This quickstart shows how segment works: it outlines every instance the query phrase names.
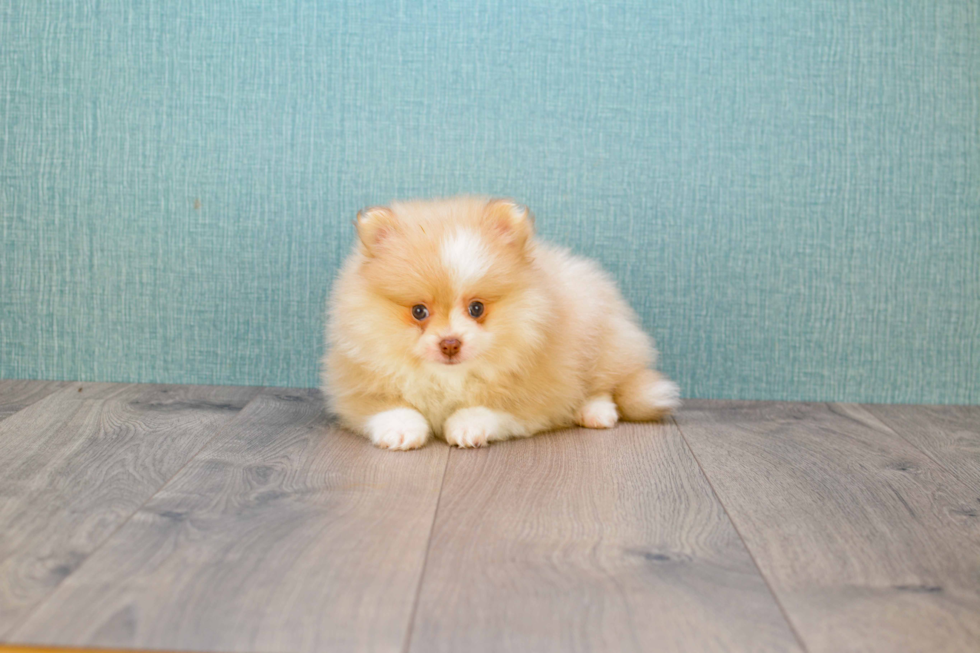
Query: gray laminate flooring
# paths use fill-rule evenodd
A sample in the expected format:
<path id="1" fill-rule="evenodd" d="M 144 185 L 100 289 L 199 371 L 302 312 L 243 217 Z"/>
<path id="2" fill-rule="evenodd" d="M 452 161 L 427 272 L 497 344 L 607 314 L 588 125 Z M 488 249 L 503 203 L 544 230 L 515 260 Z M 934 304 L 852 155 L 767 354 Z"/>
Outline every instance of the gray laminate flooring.
<path id="1" fill-rule="evenodd" d="M 979 651 L 980 647 L 980 408 L 690 400 L 674 418 L 663 424 L 622 424 L 610 431 L 567 430 L 474 450 L 450 449 L 441 441 L 415 452 L 383 452 L 332 424 L 315 390 L 0 381 L 0 644 L 268 653 L 336 651 L 821 651 Z"/>

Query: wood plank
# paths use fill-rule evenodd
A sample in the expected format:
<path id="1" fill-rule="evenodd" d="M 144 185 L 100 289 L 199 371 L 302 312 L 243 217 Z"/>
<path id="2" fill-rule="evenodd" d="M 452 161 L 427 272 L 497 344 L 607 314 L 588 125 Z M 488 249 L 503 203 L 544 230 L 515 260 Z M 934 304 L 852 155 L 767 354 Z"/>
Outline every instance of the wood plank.
<path id="1" fill-rule="evenodd" d="M 0 423 L 0 586 L 0 638 L 22 623 L 25 617 L 196 453 L 255 394 L 258 389 L 181 386 L 146 386 L 103 384 L 77 386 L 73 384 L 36 402 Z"/>
<path id="2" fill-rule="evenodd" d="M 864 405 L 863 408 L 871 413 L 889 427 L 939 463 L 972 489 L 974 493 L 980 493 L 980 406 L 922 406 L 900 405 Z M 980 513 L 980 494 L 976 494 L 977 500 L 971 510 L 975 513 Z"/>
<path id="3" fill-rule="evenodd" d="M 420 594 L 410 651 L 441 651 L 797 651 L 796 640 L 759 573 L 674 425 L 623 424 L 611 431 L 572 430 L 498 444 L 480 450 L 452 450 Z"/>
<path id="4" fill-rule="evenodd" d="M 150 653 L 146 651 L 139 651 L 124 649 L 104 649 L 82 648 L 56 647 L 32 646 L 8 645 L 0 644 L 0 653 Z M 151 653 L 168 653 L 163 651 L 155 650 Z"/>
<path id="5" fill-rule="evenodd" d="M 0 421 L 53 393 L 65 386 L 65 382 L 55 381 L 11 380 L 0 380 Z"/>
<path id="6" fill-rule="evenodd" d="M 332 427 L 326 419 L 318 392 L 268 390 L 251 402 L 222 433 L 145 506 L 13 634 L 12 641 L 81 646 L 238 651 L 400 651 L 405 639 L 448 453 L 447 446 L 438 442 L 418 451 L 394 453 L 378 450 L 364 439 Z"/>
<path id="7" fill-rule="evenodd" d="M 875 651 L 978 651 L 980 645 L 980 520 L 966 513 L 965 487 L 928 457 L 857 406 L 760 402 L 688 402 L 676 418 L 684 435 L 804 643 L 810 652 Z"/>

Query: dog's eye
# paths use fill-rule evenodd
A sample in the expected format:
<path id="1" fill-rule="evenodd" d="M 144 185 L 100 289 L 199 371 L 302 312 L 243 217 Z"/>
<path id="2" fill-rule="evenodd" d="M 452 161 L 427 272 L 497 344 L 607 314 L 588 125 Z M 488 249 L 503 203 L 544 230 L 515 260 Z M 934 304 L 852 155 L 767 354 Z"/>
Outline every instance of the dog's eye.
<path id="1" fill-rule="evenodd" d="M 481 317 L 484 312 L 484 304 L 478 301 L 474 301 L 469 304 L 468 311 L 469 315 L 475 319 Z"/>
<path id="2" fill-rule="evenodd" d="M 412 314 L 415 319 L 419 321 L 423 321 L 428 317 L 429 313 L 428 309 L 422 304 L 419 304 L 412 307 Z"/>

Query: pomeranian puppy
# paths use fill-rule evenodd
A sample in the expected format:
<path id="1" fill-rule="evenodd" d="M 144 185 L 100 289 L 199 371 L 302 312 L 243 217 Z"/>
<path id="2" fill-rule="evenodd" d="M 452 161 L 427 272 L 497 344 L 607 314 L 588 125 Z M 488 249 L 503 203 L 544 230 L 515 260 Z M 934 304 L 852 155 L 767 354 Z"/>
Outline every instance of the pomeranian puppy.
<path id="1" fill-rule="evenodd" d="M 612 428 L 618 420 L 643 421 L 660 419 L 679 404 L 679 388 L 653 369 L 655 349 L 610 277 L 593 262 L 534 239 L 533 218 L 528 209 L 509 200 L 459 197 L 441 200 L 402 202 L 361 211 L 356 220 L 359 241 L 337 278 L 328 307 L 327 352 L 323 360 L 323 389 L 331 408 L 345 426 L 369 438 L 377 447 L 400 450 L 419 448 L 435 435 L 458 447 L 481 447 L 493 442 L 575 424 L 590 428 Z"/>

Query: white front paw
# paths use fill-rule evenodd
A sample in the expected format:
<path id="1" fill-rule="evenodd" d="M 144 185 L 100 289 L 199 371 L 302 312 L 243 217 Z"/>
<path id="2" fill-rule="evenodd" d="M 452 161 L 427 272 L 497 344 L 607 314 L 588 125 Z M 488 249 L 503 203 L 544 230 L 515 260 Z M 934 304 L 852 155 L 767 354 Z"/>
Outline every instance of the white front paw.
<path id="1" fill-rule="evenodd" d="M 398 408 L 376 414 L 368 420 L 365 429 L 372 442 L 379 448 L 399 450 L 407 450 L 419 448 L 427 442 L 431 432 L 428 422 L 422 414 L 412 408 Z"/>
<path id="2" fill-rule="evenodd" d="M 444 435 L 447 443 L 463 448 L 482 447 L 487 445 L 491 440 L 500 439 L 506 435 L 501 432 L 502 423 L 499 415 L 493 411 L 484 407 L 473 407 L 459 410 L 449 417 L 444 426 Z"/>

